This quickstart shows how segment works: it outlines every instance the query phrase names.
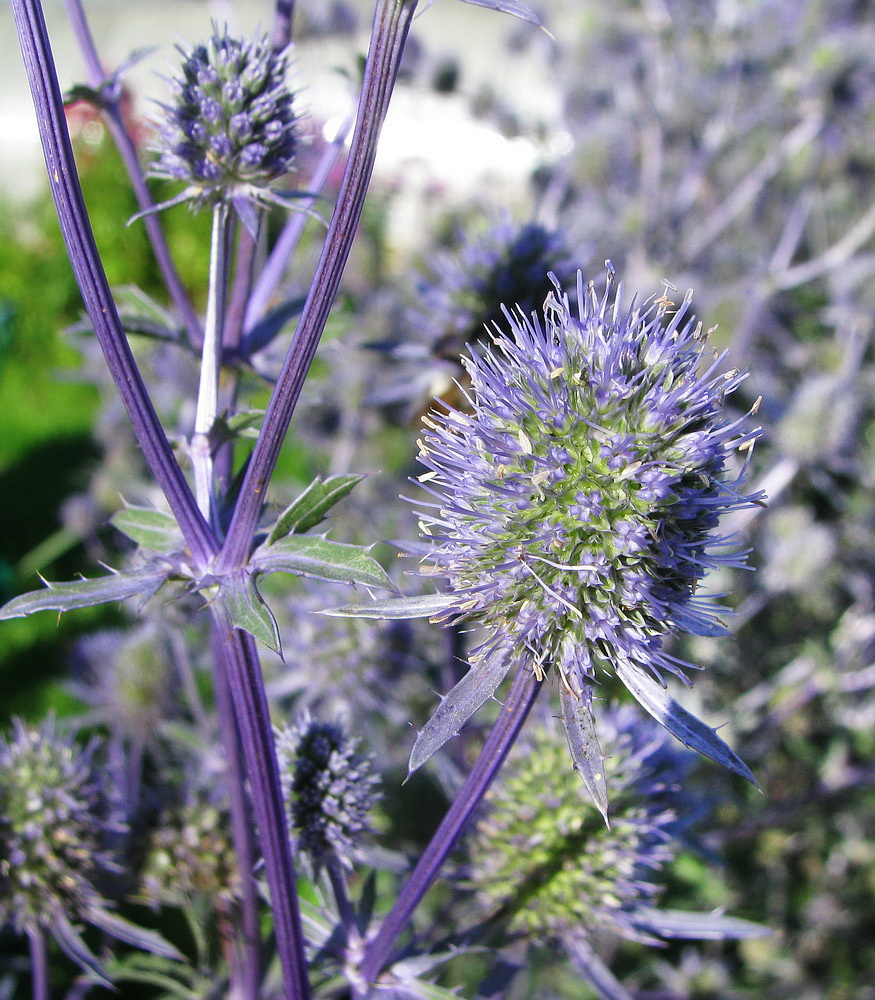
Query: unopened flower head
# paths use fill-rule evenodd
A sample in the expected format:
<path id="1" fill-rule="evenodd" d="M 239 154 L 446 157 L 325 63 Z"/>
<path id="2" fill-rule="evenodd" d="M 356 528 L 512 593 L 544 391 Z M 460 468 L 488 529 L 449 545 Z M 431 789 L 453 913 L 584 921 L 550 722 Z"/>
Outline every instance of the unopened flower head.
<path id="1" fill-rule="evenodd" d="M 378 798 L 376 788 L 379 779 L 374 773 L 369 759 L 356 754 L 356 742 L 349 739 L 339 724 L 318 722 L 306 714 L 297 725 L 277 732 L 277 749 L 283 785 L 293 831 L 297 838 L 300 850 L 306 853 L 317 868 L 332 854 L 347 866 L 356 854 L 360 838 L 370 829 L 369 814 Z"/>
<path id="2" fill-rule="evenodd" d="M 701 326 L 688 316 L 689 294 L 678 309 L 664 298 L 642 305 L 623 303 L 622 290 L 611 285 L 601 297 L 578 277 L 576 310 L 558 289 L 540 317 L 507 313 L 511 335 L 495 334 L 493 343 L 466 361 L 471 380 L 469 409 L 434 415 L 421 442 L 421 460 L 429 471 L 419 478 L 437 500 L 424 506 L 420 526 L 432 541 L 425 571 L 447 579 L 452 602 L 444 617 L 466 617 L 482 624 L 487 637 L 471 656 L 474 664 L 485 657 L 526 664 L 539 675 L 557 669 L 564 689 L 588 704 L 599 671 L 614 671 L 654 715 L 638 684 L 653 685 L 667 670 L 683 676 L 684 664 L 664 649 L 665 636 L 674 629 L 709 636 L 723 631 L 714 607 L 696 591 L 709 567 L 742 565 L 745 557 L 724 550 L 726 539 L 713 534 L 721 514 L 757 499 L 743 496 L 726 468 L 732 451 L 749 447 L 756 435 L 724 415 L 724 400 L 746 376 L 724 369 L 723 355 L 707 359 Z"/>
<path id="3" fill-rule="evenodd" d="M 503 319 L 502 307 L 506 303 L 515 303 L 526 313 L 540 307 L 552 289 L 547 273 L 554 271 L 562 287 L 573 275 L 564 243 L 559 234 L 537 223 L 531 222 L 521 225 L 506 219 L 496 224 L 479 238 L 466 242 L 458 255 L 441 255 L 433 263 L 434 279 L 421 290 L 418 306 L 410 318 L 411 328 L 417 337 L 428 341 L 435 356 L 456 362 L 467 345 L 485 338 L 488 330 Z"/>
<path id="4" fill-rule="evenodd" d="M 216 30 L 210 40 L 187 51 L 180 49 L 183 59 L 181 75 L 171 81 L 175 102 L 165 107 L 157 145 L 159 156 L 152 175 L 189 183 L 188 197 L 201 206 L 240 196 L 258 199 L 270 183 L 292 169 L 298 145 L 297 121 L 293 107 L 293 97 L 286 84 L 288 64 L 287 53 L 273 51 L 266 37 L 240 41 Z"/>
<path id="5" fill-rule="evenodd" d="M 522 752 L 512 757 L 489 799 L 488 808 L 477 829 L 472 848 L 473 880 L 483 903 L 508 915 L 511 928 L 542 938 L 545 934 L 576 935 L 608 930 L 630 939 L 654 940 L 640 928 L 642 910 L 650 910 L 661 890 L 659 872 L 674 857 L 674 831 L 679 785 L 687 773 L 692 755 L 678 747 L 653 723 L 630 706 L 607 707 L 598 720 L 613 797 L 612 819 L 609 829 L 586 800 L 582 785 L 568 765 L 564 750 L 546 726 L 532 727 Z"/>
<path id="6" fill-rule="evenodd" d="M 110 863 L 101 846 L 107 828 L 100 818 L 104 803 L 94 773 L 92 760 L 93 746 L 83 749 L 57 735 L 52 718 L 33 729 L 16 719 L 10 739 L 0 739 L 0 926 L 9 923 L 19 932 L 52 927 L 58 920 L 75 921 L 86 919 L 103 902 L 94 884 Z"/>

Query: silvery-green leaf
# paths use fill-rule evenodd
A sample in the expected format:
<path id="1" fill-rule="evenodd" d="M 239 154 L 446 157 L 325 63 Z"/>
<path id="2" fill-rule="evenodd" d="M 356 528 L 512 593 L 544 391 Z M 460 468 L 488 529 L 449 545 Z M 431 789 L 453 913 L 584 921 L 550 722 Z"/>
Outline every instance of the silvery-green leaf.
<path id="1" fill-rule="evenodd" d="M 622 985 L 592 948 L 588 941 L 581 936 L 566 939 L 563 943 L 570 962 L 581 975 L 593 988 L 602 1000 L 633 1000 L 632 996 Z"/>
<path id="2" fill-rule="evenodd" d="M 60 910 L 53 916 L 52 925 L 52 935 L 63 952 L 76 964 L 96 977 L 99 982 L 112 989 L 112 985 L 103 966 L 81 938 L 80 933 Z"/>
<path id="3" fill-rule="evenodd" d="M 619 662 L 616 667 L 616 671 L 621 680 L 646 711 L 686 746 L 703 754 L 759 787 L 750 769 L 719 736 L 716 732 L 679 705 L 660 684 L 641 669 Z"/>
<path id="4" fill-rule="evenodd" d="M 608 798 L 603 756 L 596 731 L 591 707 L 592 697 L 591 692 L 587 687 L 575 698 L 564 685 L 560 685 L 560 703 L 562 708 L 564 725 L 573 763 L 593 801 L 608 824 Z"/>
<path id="5" fill-rule="evenodd" d="M 219 597 L 226 609 L 234 627 L 246 631 L 269 648 L 282 655 L 281 642 L 276 621 L 271 611 L 258 592 L 250 574 L 244 573 L 239 576 L 223 580 L 219 590 Z"/>
<path id="6" fill-rule="evenodd" d="M 118 940 L 150 953 L 178 961 L 184 961 L 184 956 L 169 942 L 156 932 L 139 926 L 123 918 L 116 913 L 97 907 L 88 912 L 88 921 Z"/>
<path id="7" fill-rule="evenodd" d="M 365 477 L 361 475 L 348 474 L 333 476 L 324 480 L 319 476 L 300 494 L 294 502 L 281 513 L 268 537 L 268 545 L 291 533 L 303 533 L 321 522 L 330 508 L 350 492 Z"/>
<path id="8" fill-rule="evenodd" d="M 343 617 L 355 617 L 384 620 L 399 619 L 430 618 L 448 609 L 454 602 L 453 596 L 444 594 L 433 594 L 410 597 L 398 597 L 376 600 L 364 603 L 326 609 L 318 613 L 330 616 Z"/>
<path id="9" fill-rule="evenodd" d="M 332 581 L 389 589 L 395 588 L 379 563 L 369 555 L 364 547 L 335 542 L 319 536 L 307 536 L 294 534 L 281 538 L 272 543 L 266 542 L 254 552 L 249 566 L 254 573 L 287 572 Z"/>
<path id="10" fill-rule="evenodd" d="M 11 600 L 0 609 L 0 620 L 22 617 L 44 610 L 55 610 L 61 612 L 119 601 L 139 595 L 146 600 L 153 595 L 167 578 L 169 570 L 151 567 L 143 570 L 114 574 L 96 579 L 88 579 L 59 583 L 46 583 L 46 589 L 27 593 Z"/>
<path id="11" fill-rule="evenodd" d="M 700 940 L 731 940 L 772 936 L 772 929 L 761 924 L 739 918 L 710 913 L 697 913 L 684 911 L 652 909 L 639 907 L 629 916 L 634 928 L 657 935 L 662 938 Z"/>
<path id="12" fill-rule="evenodd" d="M 408 773 L 415 771 L 449 740 L 457 734 L 468 719 L 493 695 L 510 668 L 512 658 L 504 656 L 483 657 L 469 668 L 468 672 L 441 701 L 439 706 L 417 736 L 408 765 Z"/>
<path id="13" fill-rule="evenodd" d="M 183 547 L 182 535 L 174 518 L 168 513 L 152 508 L 127 505 L 110 518 L 110 522 L 113 526 L 139 545 L 151 550 L 167 554 L 178 551 Z"/>
<path id="14" fill-rule="evenodd" d="M 539 27 L 543 27 L 542 21 L 532 9 L 518 0 L 463 0 L 463 2 L 488 9 L 506 13 L 533 24 Z"/>

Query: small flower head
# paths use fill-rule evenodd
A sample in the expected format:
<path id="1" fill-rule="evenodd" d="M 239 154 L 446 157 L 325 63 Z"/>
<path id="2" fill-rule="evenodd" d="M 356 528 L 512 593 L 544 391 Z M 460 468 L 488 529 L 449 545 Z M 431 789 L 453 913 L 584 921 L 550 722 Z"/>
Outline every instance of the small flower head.
<path id="1" fill-rule="evenodd" d="M 190 188 L 186 196 L 199 205 L 214 204 L 223 200 L 241 197 L 259 199 L 269 184 L 292 169 L 298 145 L 297 124 L 292 95 L 286 84 L 288 64 L 287 53 L 273 51 L 266 36 L 246 41 L 232 38 L 216 29 L 208 42 L 188 50 L 178 49 L 184 58 L 180 76 L 171 80 L 175 103 L 165 107 L 157 145 L 159 158 L 152 175 L 187 182 Z"/>
<path id="2" fill-rule="evenodd" d="M 284 791 L 292 827 L 300 850 L 308 854 L 316 869 L 332 854 L 348 866 L 355 855 L 358 841 L 370 828 L 369 814 L 378 797 L 376 787 L 379 779 L 373 772 L 370 760 L 355 754 L 356 745 L 337 724 L 319 722 L 305 715 L 297 725 L 277 732 L 277 748 Z"/>
<path id="3" fill-rule="evenodd" d="M 602 670 L 616 673 L 644 706 L 671 729 L 676 713 L 663 710 L 661 681 L 666 670 L 683 676 L 683 665 L 663 647 L 667 634 L 675 630 L 710 636 L 724 631 L 712 607 L 698 592 L 698 584 L 710 566 L 743 564 L 743 557 L 720 551 L 726 540 L 714 534 L 720 515 L 754 500 L 740 495 L 726 468 L 732 451 L 749 446 L 755 436 L 724 416 L 724 400 L 745 377 L 737 371 L 721 372 L 723 356 L 710 359 L 701 373 L 704 343 L 700 325 L 687 316 L 689 295 L 677 310 L 664 298 L 643 306 L 623 304 L 621 288 L 600 297 L 579 278 L 576 311 L 563 295 L 551 297 L 541 318 L 507 313 L 512 330 L 466 361 L 471 380 L 470 410 L 436 414 L 422 440 L 420 458 L 429 471 L 420 479 L 437 500 L 421 514 L 422 529 L 432 542 L 426 571 L 446 579 L 453 601 L 445 615 L 470 618 L 483 625 L 487 638 L 472 654 L 472 664 L 488 657 L 528 665 L 539 676 L 554 667 L 566 695 L 566 724 L 574 701 L 588 714 L 592 687 Z M 674 726 L 673 731 L 713 756 L 717 751 Z"/>
<path id="4" fill-rule="evenodd" d="M 473 879 L 483 904 L 508 915 L 511 928 L 541 939 L 546 935 L 587 935 L 606 930 L 630 939 L 651 940 L 639 927 L 642 909 L 650 910 L 661 890 L 658 873 L 674 857 L 673 834 L 678 786 L 689 769 L 690 754 L 669 743 L 662 731 L 630 706 L 606 709 L 599 719 L 600 736 L 607 755 L 606 765 L 614 794 L 614 807 L 610 829 L 583 798 L 583 789 L 550 730 L 544 726 L 533 727 L 525 751 L 512 758 L 489 799 L 489 807 L 476 832 L 472 849 Z"/>
<path id="5" fill-rule="evenodd" d="M 83 750 L 57 734 L 51 718 L 36 730 L 16 719 L 10 739 L 0 739 L 0 926 L 9 923 L 20 933 L 53 927 L 59 920 L 70 922 L 89 918 L 103 902 L 94 884 L 111 865 L 102 848 L 107 825 L 99 819 L 105 806 L 92 765 L 93 744 Z"/>
<path id="6" fill-rule="evenodd" d="M 228 809 L 226 805 L 212 801 L 209 795 L 201 792 L 191 794 L 185 803 L 169 810 L 151 836 L 148 854 L 142 877 L 141 892 L 145 899 L 157 906 L 162 903 L 179 906 L 190 905 L 193 900 L 199 898 L 229 903 L 238 898 L 241 892 L 239 871 L 231 839 Z"/>

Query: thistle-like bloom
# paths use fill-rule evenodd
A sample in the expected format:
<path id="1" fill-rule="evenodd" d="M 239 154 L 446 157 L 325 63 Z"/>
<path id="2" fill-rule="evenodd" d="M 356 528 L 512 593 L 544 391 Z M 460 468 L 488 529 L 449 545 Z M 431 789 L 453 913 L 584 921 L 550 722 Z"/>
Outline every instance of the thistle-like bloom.
<path id="1" fill-rule="evenodd" d="M 563 753 L 547 726 L 532 727 L 523 752 L 512 758 L 490 797 L 487 812 L 478 826 L 472 849 L 473 882 L 483 903 L 506 914 L 511 930 L 527 932 L 537 941 L 546 935 L 591 934 L 605 929 L 630 939 L 651 941 L 652 906 L 660 891 L 659 872 L 674 857 L 673 828 L 677 822 L 678 786 L 689 770 L 691 755 L 673 745 L 656 725 L 640 717 L 631 706 L 609 707 L 599 716 L 599 733 L 604 747 L 613 801 L 611 827 L 607 828 L 595 811 L 582 801 L 583 789 L 571 770 L 563 765 Z"/>
<path id="2" fill-rule="evenodd" d="M 705 341 L 701 326 L 688 316 L 689 294 L 677 310 L 665 297 L 643 306 L 623 304 L 621 287 L 600 297 L 578 277 L 576 312 L 558 289 L 539 317 L 507 313 L 511 335 L 496 333 L 493 344 L 465 360 L 471 383 L 469 409 L 434 415 L 421 442 L 421 461 L 430 470 L 420 479 L 437 500 L 422 512 L 421 527 L 432 543 L 425 571 L 447 580 L 447 605 L 441 616 L 473 619 L 487 635 L 471 656 L 472 670 L 460 691 L 446 699 L 420 737 L 431 752 L 489 697 L 512 665 L 558 675 L 566 730 L 575 764 L 600 808 L 607 809 L 604 770 L 591 716 L 592 689 L 604 671 L 616 674 L 645 708 L 681 740 L 753 780 L 747 768 L 714 732 L 681 708 L 665 693 L 664 674 L 673 672 L 685 680 L 684 664 L 665 649 L 666 637 L 676 630 L 711 636 L 725 631 L 709 601 L 696 592 L 709 567 L 743 565 L 745 556 L 725 551 L 726 539 L 714 534 L 721 514 L 760 499 L 741 495 L 726 466 L 733 450 L 749 448 L 756 435 L 724 415 L 724 400 L 746 376 L 723 369 L 724 355 L 710 358 L 701 373 Z"/>
<path id="3" fill-rule="evenodd" d="M 297 124 L 292 95 L 287 86 L 288 53 L 273 51 L 266 36 L 246 41 L 232 38 L 216 29 L 208 42 L 188 50 L 178 49 L 183 57 L 181 75 L 171 81 L 175 103 L 162 107 L 164 113 L 157 144 L 159 158 L 151 172 L 153 176 L 184 181 L 189 185 L 181 200 L 191 200 L 197 205 L 212 205 L 223 200 L 273 200 L 267 189 L 269 184 L 292 169 L 298 147 Z"/>
<path id="4" fill-rule="evenodd" d="M 93 746 L 82 750 L 56 734 L 52 718 L 35 730 L 16 719 L 11 739 L 0 739 L 0 925 L 10 923 L 19 932 L 56 927 L 58 921 L 74 921 L 89 917 L 94 908 L 103 904 L 94 882 L 110 864 L 101 846 L 106 828 L 101 820 L 102 797 L 94 776 L 92 761 Z"/>
<path id="5" fill-rule="evenodd" d="M 379 779 L 374 773 L 369 759 L 356 754 L 356 745 L 337 724 L 318 722 L 305 713 L 298 725 L 276 732 L 277 750 L 283 787 L 293 831 L 297 838 L 299 849 L 307 854 L 317 869 L 332 855 L 349 867 L 363 834 L 370 829 L 369 814 L 379 796 L 376 790 Z"/>

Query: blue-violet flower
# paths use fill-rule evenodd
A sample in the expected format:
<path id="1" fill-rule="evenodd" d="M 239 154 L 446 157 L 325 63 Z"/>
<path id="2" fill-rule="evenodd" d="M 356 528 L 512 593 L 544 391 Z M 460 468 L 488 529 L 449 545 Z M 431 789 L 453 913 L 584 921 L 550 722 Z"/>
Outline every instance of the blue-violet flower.
<path id="1" fill-rule="evenodd" d="M 734 479 L 726 469 L 732 451 L 750 448 L 758 432 L 724 416 L 724 400 L 746 376 L 724 368 L 724 355 L 713 356 L 700 373 L 706 341 L 702 328 L 688 313 L 690 293 L 677 309 L 665 296 L 649 303 L 624 305 L 621 285 L 614 290 L 610 266 L 608 288 L 601 297 L 578 275 L 576 311 L 558 286 L 540 316 L 506 312 L 511 334 L 494 333 L 493 342 L 464 361 L 472 383 L 465 408 L 427 417 L 420 458 L 429 471 L 419 478 L 436 502 L 422 504 L 421 529 L 431 540 L 424 571 L 447 580 L 447 603 L 438 618 L 470 618 L 486 632 L 470 658 L 472 669 L 459 692 L 446 698 L 419 739 L 428 749 L 411 757 L 415 767 L 491 695 L 512 665 L 558 676 L 566 730 L 575 765 L 603 812 L 607 806 L 603 763 L 592 721 L 593 688 L 603 670 L 616 674 L 648 712 L 680 739 L 752 780 L 749 770 L 711 729 L 680 707 L 665 691 L 664 674 L 676 674 L 686 682 L 685 664 L 664 647 L 673 630 L 711 636 L 725 632 L 710 601 L 698 593 L 699 582 L 710 567 L 744 565 L 744 555 L 724 550 L 728 539 L 713 534 L 722 513 L 762 500 L 739 493 L 740 472 Z"/>

